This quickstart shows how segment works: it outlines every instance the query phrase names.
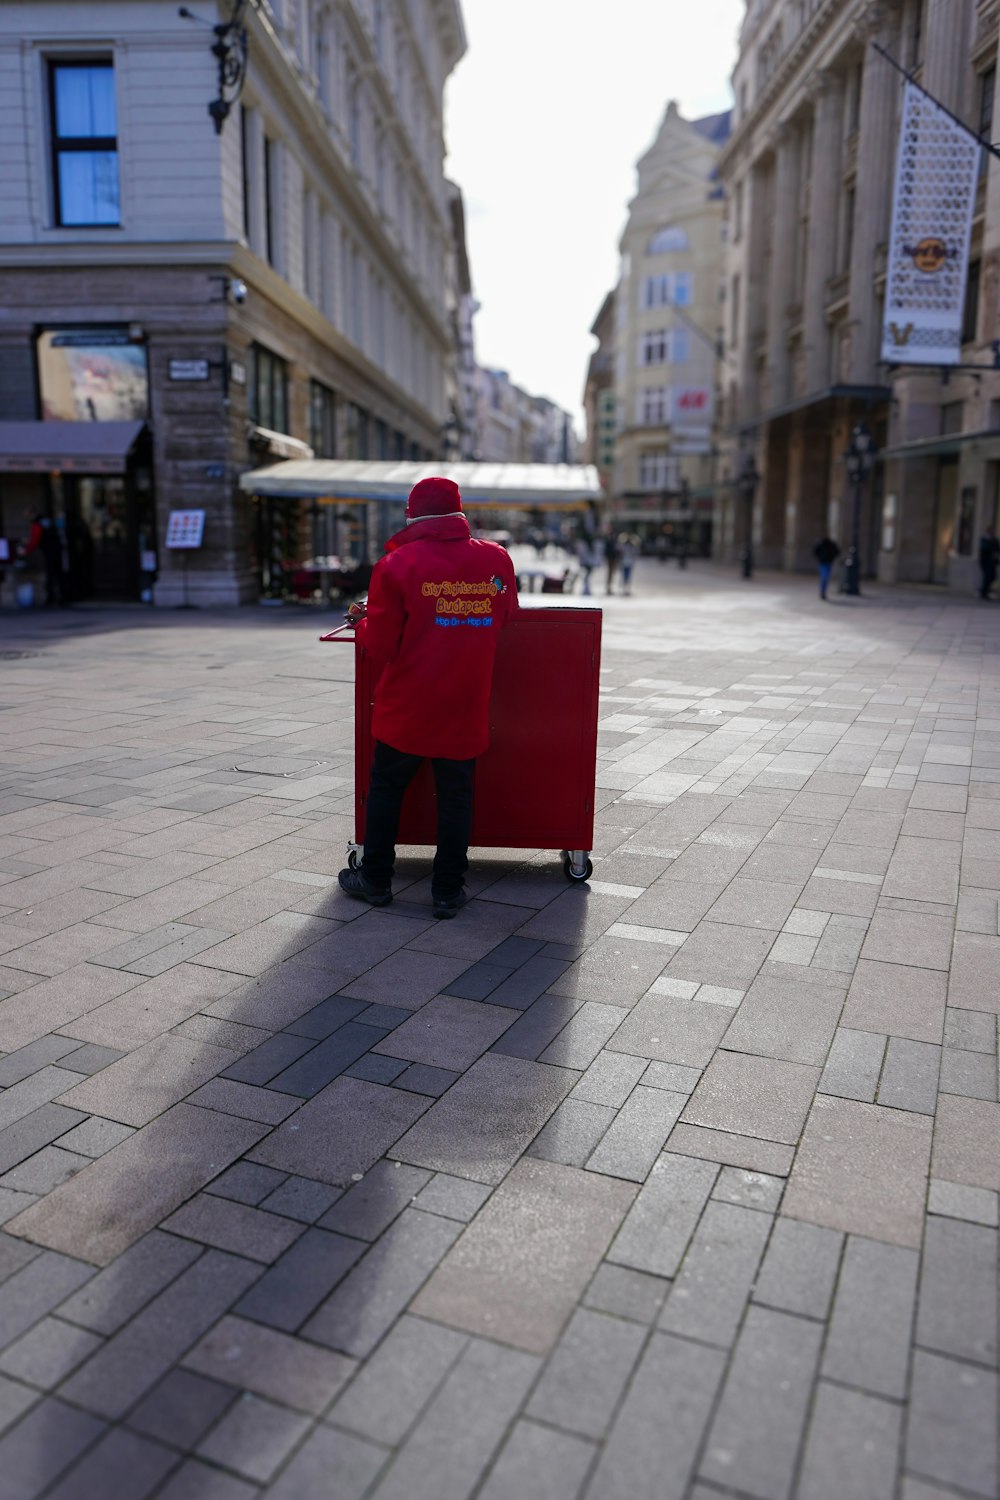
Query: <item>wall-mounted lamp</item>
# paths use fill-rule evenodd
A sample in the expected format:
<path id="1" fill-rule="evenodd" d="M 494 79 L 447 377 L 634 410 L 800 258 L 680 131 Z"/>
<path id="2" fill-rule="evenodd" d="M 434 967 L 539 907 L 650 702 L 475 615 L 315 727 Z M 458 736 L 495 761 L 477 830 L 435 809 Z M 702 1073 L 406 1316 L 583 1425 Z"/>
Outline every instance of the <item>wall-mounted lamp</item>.
<path id="1" fill-rule="evenodd" d="M 232 8 L 229 20 L 212 25 L 192 12 L 187 6 L 180 6 L 178 13 L 182 18 L 192 20 L 211 27 L 215 40 L 210 50 L 217 60 L 218 74 L 218 96 L 208 104 L 207 109 L 214 123 L 217 134 L 221 134 L 224 123 L 240 94 L 245 80 L 248 57 L 248 33 L 243 21 L 247 0 L 231 0 Z"/>

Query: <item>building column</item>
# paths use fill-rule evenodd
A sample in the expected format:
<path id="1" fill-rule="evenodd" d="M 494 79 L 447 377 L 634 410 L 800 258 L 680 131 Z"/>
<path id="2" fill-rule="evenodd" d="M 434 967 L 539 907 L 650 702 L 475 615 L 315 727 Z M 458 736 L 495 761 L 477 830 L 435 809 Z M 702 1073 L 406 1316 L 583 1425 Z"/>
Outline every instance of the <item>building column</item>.
<path id="1" fill-rule="evenodd" d="M 840 154 L 843 124 L 843 80 L 829 70 L 816 74 L 813 83 L 814 108 L 809 210 L 803 307 L 806 393 L 812 394 L 831 384 L 830 337 L 826 319 L 827 283 L 836 271 L 837 234 L 837 214 L 840 186 Z"/>
<path id="2" fill-rule="evenodd" d="M 770 228 L 771 244 L 768 286 L 768 334 L 769 408 L 780 406 L 790 398 L 789 379 L 790 371 L 787 310 L 794 293 L 794 259 L 797 236 L 797 175 L 798 133 L 790 123 L 779 126 L 775 139 L 775 184 L 772 220 Z"/>
<path id="3" fill-rule="evenodd" d="M 928 0 L 925 39 L 922 51 L 925 58 L 922 85 L 952 111 L 967 118 L 969 103 L 968 92 L 964 86 L 969 70 L 969 50 L 972 37 L 972 0 Z"/>
<path id="4" fill-rule="evenodd" d="M 891 214 L 897 112 L 901 96 L 898 76 L 889 63 L 868 45 L 874 39 L 894 56 L 898 49 L 899 15 L 896 6 L 879 2 L 869 6 L 857 27 L 864 49 L 854 221 L 850 267 L 849 318 L 851 338 L 849 379 L 853 384 L 866 385 L 874 382 L 881 341 L 881 311 L 875 288 L 875 259 L 877 247 L 888 240 Z"/>

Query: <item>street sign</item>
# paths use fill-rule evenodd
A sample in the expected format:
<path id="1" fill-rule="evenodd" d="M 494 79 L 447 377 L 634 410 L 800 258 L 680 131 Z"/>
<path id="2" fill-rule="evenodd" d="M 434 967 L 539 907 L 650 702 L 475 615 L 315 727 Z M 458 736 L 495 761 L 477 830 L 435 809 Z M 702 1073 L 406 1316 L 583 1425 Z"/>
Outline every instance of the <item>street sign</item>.
<path id="1" fill-rule="evenodd" d="M 165 544 L 168 549 L 177 550 L 194 550 L 200 548 L 203 538 L 205 515 L 205 510 L 188 510 L 184 511 L 170 511 Z"/>
<path id="2" fill-rule="evenodd" d="M 230 378 L 233 383 L 238 385 L 245 386 L 247 381 L 247 371 L 244 363 L 237 360 L 231 360 L 229 367 Z"/>
<path id="3" fill-rule="evenodd" d="M 209 380 L 210 366 L 208 359 L 200 358 L 182 359 L 178 358 L 169 360 L 168 365 L 168 378 L 172 381 L 205 381 Z"/>

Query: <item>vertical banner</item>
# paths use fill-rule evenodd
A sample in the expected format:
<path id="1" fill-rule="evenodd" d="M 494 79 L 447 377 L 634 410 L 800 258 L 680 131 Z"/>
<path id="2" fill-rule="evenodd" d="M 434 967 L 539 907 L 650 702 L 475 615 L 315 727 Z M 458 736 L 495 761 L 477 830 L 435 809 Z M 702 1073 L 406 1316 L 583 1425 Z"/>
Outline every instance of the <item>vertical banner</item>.
<path id="1" fill-rule="evenodd" d="M 671 419 L 672 434 L 671 451 L 676 454 L 708 454 L 711 450 L 711 430 L 713 418 L 713 390 L 711 384 L 676 386 L 671 389 Z"/>
<path id="2" fill-rule="evenodd" d="M 974 137 L 923 91 L 906 82 L 896 172 L 892 229 L 889 250 L 881 358 L 892 364 L 948 365 L 959 362 L 971 228 L 981 148 Z"/>

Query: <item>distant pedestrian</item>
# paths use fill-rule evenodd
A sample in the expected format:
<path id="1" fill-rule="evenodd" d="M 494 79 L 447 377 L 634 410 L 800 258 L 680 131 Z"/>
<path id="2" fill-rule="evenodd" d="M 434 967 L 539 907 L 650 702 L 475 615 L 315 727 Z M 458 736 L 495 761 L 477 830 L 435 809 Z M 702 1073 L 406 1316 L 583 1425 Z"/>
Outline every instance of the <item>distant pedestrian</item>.
<path id="1" fill-rule="evenodd" d="M 624 533 L 618 537 L 621 567 L 623 591 L 625 595 L 631 595 L 631 578 L 638 549 L 638 538 L 632 534 Z"/>
<path id="2" fill-rule="evenodd" d="M 840 549 L 834 540 L 828 536 L 824 536 L 817 544 L 813 550 L 817 563 L 819 575 L 819 595 L 822 600 L 826 600 L 834 562 L 840 554 Z"/>
<path id="3" fill-rule="evenodd" d="M 44 568 L 46 588 L 46 607 L 63 606 L 66 602 L 66 594 L 62 538 L 61 534 L 47 515 L 38 514 L 33 521 L 24 553 L 26 558 L 36 552 L 40 554 Z"/>
<path id="4" fill-rule="evenodd" d="M 582 576 L 582 594 L 591 595 L 590 578 L 592 573 L 600 564 L 602 552 L 599 540 L 589 533 L 583 533 L 577 545 L 577 554 Z"/>
<path id="5" fill-rule="evenodd" d="M 988 526 L 979 543 L 979 565 L 981 576 L 980 599 L 989 600 L 992 586 L 996 579 L 1000 560 L 1000 541 L 993 526 Z"/>
<path id="6" fill-rule="evenodd" d="M 614 591 L 613 586 L 621 555 L 619 544 L 613 529 L 610 525 L 606 530 L 604 538 L 604 556 L 606 564 L 606 594 L 611 595 Z"/>

